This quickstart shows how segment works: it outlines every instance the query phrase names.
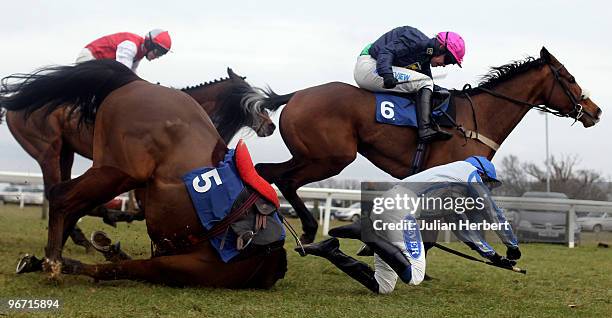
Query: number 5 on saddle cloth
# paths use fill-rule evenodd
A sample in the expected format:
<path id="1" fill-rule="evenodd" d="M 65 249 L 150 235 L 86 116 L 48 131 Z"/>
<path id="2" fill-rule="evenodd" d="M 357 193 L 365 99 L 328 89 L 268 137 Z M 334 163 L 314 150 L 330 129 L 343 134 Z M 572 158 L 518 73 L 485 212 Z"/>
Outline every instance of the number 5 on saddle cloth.
<path id="1" fill-rule="evenodd" d="M 209 240 L 224 262 L 228 262 L 235 257 L 249 245 L 264 246 L 283 241 L 285 237 L 285 231 L 277 211 L 279 203 L 276 193 L 269 183 L 259 176 L 255 170 L 246 145 L 240 140 L 235 149 L 229 150 L 224 159 L 217 167 L 206 167 L 198 168 L 182 177 L 201 223 L 207 231 L 213 231 L 218 229 L 218 225 L 237 208 L 243 206 L 245 199 L 250 201 L 252 192 L 257 192 L 258 196 L 254 202 L 256 209 L 246 209 L 244 214 L 239 216 L 237 220 L 226 226 L 221 234 L 211 237 Z"/>

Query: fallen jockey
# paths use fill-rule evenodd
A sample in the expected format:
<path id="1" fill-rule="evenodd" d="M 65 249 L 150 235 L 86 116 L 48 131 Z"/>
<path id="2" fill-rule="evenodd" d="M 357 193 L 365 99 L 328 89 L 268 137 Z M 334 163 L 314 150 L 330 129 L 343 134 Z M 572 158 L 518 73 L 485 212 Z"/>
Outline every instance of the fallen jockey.
<path id="1" fill-rule="evenodd" d="M 393 292 L 398 276 L 405 284 L 418 285 L 424 280 L 426 267 L 425 252 L 418 219 L 431 218 L 440 218 L 449 224 L 455 224 L 466 221 L 476 223 L 485 221 L 505 225 L 497 228 L 496 233 L 507 247 L 506 257 L 499 255 L 486 241 L 479 230 L 469 227 L 463 228 L 459 226 L 455 227 L 454 234 L 467 245 L 494 264 L 504 267 L 512 267 L 521 256 L 517 240 L 501 209 L 493 202 L 490 190 L 501 183 L 496 179 L 495 167 L 487 158 L 474 156 L 467 159 L 432 168 L 410 177 L 405 181 L 419 186 L 417 191 L 400 186 L 396 186 L 386 192 L 383 197 L 392 198 L 399 194 L 408 194 L 412 197 L 456 197 L 460 195 L 466 198 L 470 197 L 475 199 L 482 198 L 483 206 L 478 208 L 460 213 L 455 211 L 422 209 L 411 211 L 407 209 L 388 211 L 393 213 L 371 213 L 355 223 L 332 229 L 328 232 L 333 238 L 304 246 L 305 253 L 325 258 L 354 279 L 375 293 L 386 294 Z M 345 254 L 340 250 L 337 237 L 362 240 L 375 254 L 374 268 Z M 383 230 L 374 228 L 377 221 L 385 221 L 389 224 L 403 223 L 409 225 L 400 230 L 387 228 Z"/>

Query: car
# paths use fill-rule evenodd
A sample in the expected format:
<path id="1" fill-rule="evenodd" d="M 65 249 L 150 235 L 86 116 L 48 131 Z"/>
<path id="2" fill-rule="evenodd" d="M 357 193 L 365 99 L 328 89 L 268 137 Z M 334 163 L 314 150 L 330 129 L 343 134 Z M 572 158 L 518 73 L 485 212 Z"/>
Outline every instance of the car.
<path id="1" fill-rule="evenodd" d="M 567 224 L 567 211 L 519 210 L 517 216 L 518 225 L 516 229 L 516 234 L 519 241 L 520 242 L 567 243 L 568 239 L 566 234 Z M 522 197 L 528 198 L 568 199 L 564 193 L 550 192 L 525 192 Z M 577 242 L 580 240 L 580 225 L 574 215 L 574 222 L 576 225 L 574 232 L 574 241 Z"/>
<path id="2" fill-rule="evenodd" d="M 582 230 L 587 231 L 597 232 L 606 231 L 612 231 L 612 212 L 605 213 L 603 212 L 589 212 L 586 216 L 578 218 L 578 222 L 580 223 Z"/>
<path id="3" fill-rule="evenodd" d="M 38 187 L 28 186 L 10 186 L 2 190 L 4 202 L 9 203 L 15 203 L 19 204 L 21 202 L 22 196 L 24 204 L 42 205 L 44 198 L 44 189 Z"/>
<path id="4" fill-rule="evenodd" d="M 361 202 L 356 202 L 347 208 L 340 210 L 336 210 L 334 214 L 334 217 L 339 220 L 346 221 L 356 222 L 361 216 Z"/>

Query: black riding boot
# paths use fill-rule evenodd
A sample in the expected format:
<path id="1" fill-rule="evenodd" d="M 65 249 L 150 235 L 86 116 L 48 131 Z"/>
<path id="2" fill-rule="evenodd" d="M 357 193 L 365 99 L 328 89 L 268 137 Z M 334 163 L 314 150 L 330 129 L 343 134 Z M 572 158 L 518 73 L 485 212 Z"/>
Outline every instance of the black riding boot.
<path id="1" fill-rule="evenodd" d="M 427 88 L 423 88 L 418 91 L 416 111 L 417 115 L 419 143 L 428 143 L 439 140 L 447 140 L 451 138 L 452 134 L 442 130 L 435 124 L 431 124 L 431 101 L 432 91 Z"/>
<path id="2" fill-rule="evenodd" d="M 341 238 L 356 239 L 361 239 L 361 220 L 357 220 L 357 221 L 350 224 L 334 228 L 329 230 L 329 235 L 333 237 Z"/>
<path id="3" fill-rule="evenodd" d="M 374 272 L 368 265 L 353 258 L 343 253 L 339 248 L 339 241 L 335 238 L 331 238 L 317 243 L 304 245 L 304 249 L 307 255 L 308 254 L 319 256 L 327 259 L 338 268 L 373 292 L 379 293 L 379 286 L 374 276 Z"/>
<path id="4" fill-rule="evenodd" d="M 411 279 L 411 264 L 404 254 L 397 247 L 390 243 L 382 239 L 376 238 L 365 243 L 380 257 L 397 273 L 404 283 L 409 283 Z"/>

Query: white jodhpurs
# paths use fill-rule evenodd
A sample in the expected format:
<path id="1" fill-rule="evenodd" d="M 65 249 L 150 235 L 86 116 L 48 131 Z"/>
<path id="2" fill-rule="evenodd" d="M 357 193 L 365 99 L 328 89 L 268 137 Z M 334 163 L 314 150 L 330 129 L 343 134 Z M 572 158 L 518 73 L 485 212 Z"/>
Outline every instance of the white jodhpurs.
<path id="1" fill-rule="evenodd" d="M 434 84 L 433 79 L 426 75 L 406 68 L 393 66 L 392 68 L 394 76 L 399 82 L 409 81 L 408 82 L 400 84 L 391 89 L 387 89 L 383 88 L 383 78 L 376 72 L 376 60 L 369 55 L 362 55 L 358 57 L 354 72 L 354 79 L 359 87 L 374 92 L 384 92 L 389 91 L 403 93 L 414 93 L 423 88 L 427 88 L 433 91 Z"/>

